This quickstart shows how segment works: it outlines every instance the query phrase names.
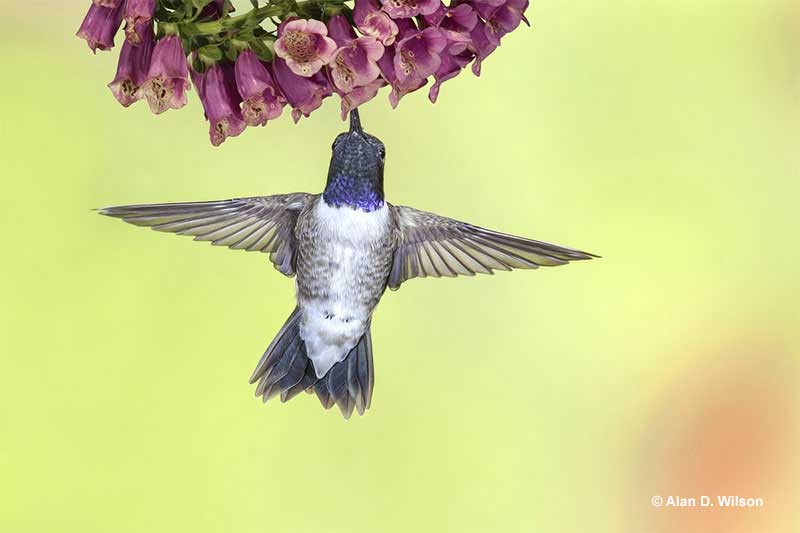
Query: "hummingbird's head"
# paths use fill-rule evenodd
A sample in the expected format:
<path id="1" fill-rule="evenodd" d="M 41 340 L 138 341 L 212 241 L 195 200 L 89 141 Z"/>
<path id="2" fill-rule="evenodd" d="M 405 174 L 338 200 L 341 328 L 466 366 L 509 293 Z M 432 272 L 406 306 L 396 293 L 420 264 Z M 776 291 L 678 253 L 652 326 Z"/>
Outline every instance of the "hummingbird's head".
<path id="1" fill-rule="evenodd" d="M 384 205 L 383 179 L 385 152 L 385 147 L 379 139 L 366 133 L 362 128 L 357 109 L 350 112 L 350 130 L 337 136 L 332 146 L 332 155 L 326 188 L 322 196 L 327 204 L 337 207 L 345 205 L 366 211 L 374 211 Z"/>

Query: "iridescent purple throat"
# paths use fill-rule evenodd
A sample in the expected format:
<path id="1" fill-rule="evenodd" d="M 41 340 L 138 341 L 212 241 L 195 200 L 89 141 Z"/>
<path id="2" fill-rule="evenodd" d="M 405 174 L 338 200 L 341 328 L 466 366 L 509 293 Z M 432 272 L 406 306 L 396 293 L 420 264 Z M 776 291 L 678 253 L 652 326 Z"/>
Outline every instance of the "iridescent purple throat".
<path id="1" fill-rule="evenodd" d="M 342 172 L 329 177 L 329 179 L 323 194 L 324 201 L 330 206 L 336 207 L 347 206 L 367 212 L 371 212 L 381 208 L 385 203 L 382 189 L 379 184 L 372 180 L 361 178 L 355 178 Z"/>

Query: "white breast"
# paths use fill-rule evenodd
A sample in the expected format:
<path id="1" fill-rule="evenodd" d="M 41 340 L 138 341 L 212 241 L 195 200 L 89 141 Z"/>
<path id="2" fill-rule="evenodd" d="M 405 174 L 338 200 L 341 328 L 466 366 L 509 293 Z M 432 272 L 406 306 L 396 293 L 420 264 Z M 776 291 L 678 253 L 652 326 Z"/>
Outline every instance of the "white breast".
<path id="1" fill-rule="evenodd" d="M 330 269 L 326 274 L 328 281 L 327 297 L 298 301 L 303 311 L 300 334 L 306 345 L 307 353 L 313 363 L 317 377 L 323 377 L 333 365 L 343 360 L 359 340 L 366 330 L 372 310 L 363 304 L 358 296 L 361 289 L 358 282 L 369 263 L 368 253 L 375 243 L 381 240 L 389 230 L 389 212 L 387 204 L 374 212 L 366 212 L 346 207 L 330 207 L 320 197 L 314 210 L 319 233 L 320 247 L 325 249 L 330 259 Z"/>
<path id="2" fill-rule="evenodd" d="M 388 205 L 384 203 L 382 207 L 377 210 L 369 212 L 354 209 L 346 206 L 340 207 L 332 207 L 327 205 L 320 196 L 317 202 L 314 212 L 322 233 L 335 240 L 350 243 L 354 245 L 364 245 L 377 240 L 384 236 L 388 230 L 389 218 L 389 212 Z"/>

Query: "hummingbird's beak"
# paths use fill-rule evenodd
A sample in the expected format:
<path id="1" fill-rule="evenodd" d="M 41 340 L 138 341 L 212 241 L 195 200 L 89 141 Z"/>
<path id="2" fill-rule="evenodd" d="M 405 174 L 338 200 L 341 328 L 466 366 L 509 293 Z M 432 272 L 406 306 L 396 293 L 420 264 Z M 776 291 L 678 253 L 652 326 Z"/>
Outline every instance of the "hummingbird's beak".
<path id="1" fill-rule="evenodd" d="M 357 108 L 350 111 L 350 133 L 356 132 L 361 134 L 363 131 L 360 120 L 358 109 Z"/>

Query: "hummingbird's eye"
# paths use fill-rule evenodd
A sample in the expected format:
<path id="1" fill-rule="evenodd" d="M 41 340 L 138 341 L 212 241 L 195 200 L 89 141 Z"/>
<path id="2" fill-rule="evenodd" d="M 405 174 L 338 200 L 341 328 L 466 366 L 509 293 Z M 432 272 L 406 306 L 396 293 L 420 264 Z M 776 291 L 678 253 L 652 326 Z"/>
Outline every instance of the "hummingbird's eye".
<path id="1" fill-rule="evenodd" d="M 386 152 L 384 147 L 382 145 L 378 150 L 379 157 L 383 160 L 384 159 L 385 159 Z"/>

